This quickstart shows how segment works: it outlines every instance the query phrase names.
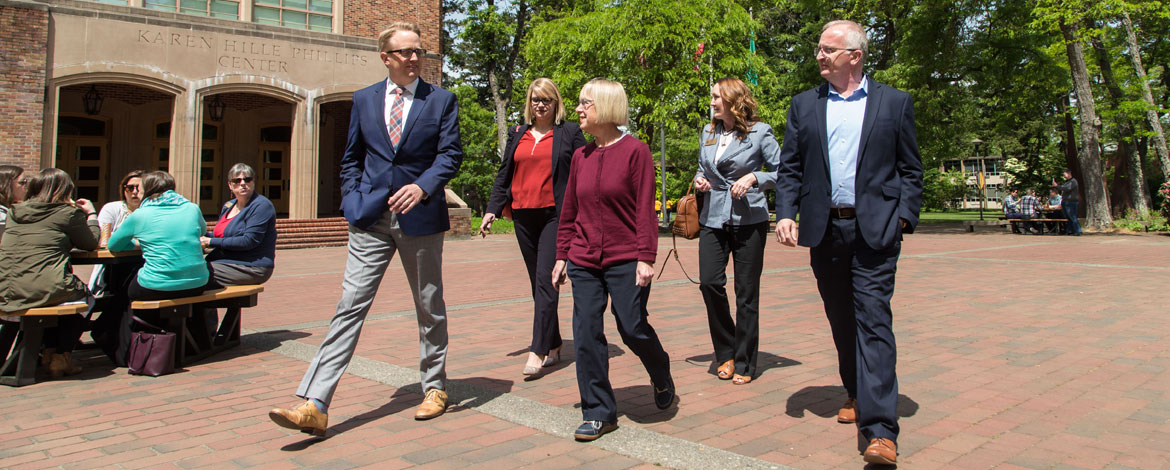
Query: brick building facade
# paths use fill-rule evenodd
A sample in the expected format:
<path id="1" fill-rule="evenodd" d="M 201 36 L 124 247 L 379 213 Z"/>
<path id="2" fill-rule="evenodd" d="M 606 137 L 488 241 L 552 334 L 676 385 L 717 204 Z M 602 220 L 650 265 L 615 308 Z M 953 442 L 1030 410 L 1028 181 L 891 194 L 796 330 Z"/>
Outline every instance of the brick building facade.
<path id="1" fill-rule="evenodd" d="M 6 118 L 0 125 L 0 162 L 32 169 L 54 166 L 70 172 L 78 187 L 78 196 L 105 202 L 118 197 L 117 183 L 127 171 L 163 169 L 175 176 L 178 191 L 213 215 L 227 198 L 226 171 L 237 162 L 247 163 L 258 172 L 257 191 L 272 199 L 282 217 L 301 219 L 336 216 L 339 197 L 338 169 L 346 135 L 353 92 L 387 77 L 375 36 L 393 21 L 416 21 L 423 33 L 422 80 L 441 85 L 441 0 L 48 0 L 0 0 L 0 110 Z"/>

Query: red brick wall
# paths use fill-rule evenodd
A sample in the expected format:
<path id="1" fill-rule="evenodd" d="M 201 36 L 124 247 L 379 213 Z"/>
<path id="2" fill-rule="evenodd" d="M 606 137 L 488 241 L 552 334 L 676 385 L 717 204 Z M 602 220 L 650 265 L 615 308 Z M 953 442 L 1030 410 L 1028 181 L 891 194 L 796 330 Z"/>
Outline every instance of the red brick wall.
<path id="1" fill-rule="evenodd" d="M 48 12 L 5 6 L 0 6 L 0 31 L 4 31 L 4 38 L 0 43 L 0 116 L 4 116 L 0 123 L 0 164 L 12 164 L 31 169 L 39 168 L 44 101 L 48 35 Z"/>
<path id="2" fill-rule="evenodd" d="M 344 35 L 376 39 L 381 32 L 392 23 L 398 21 L 409 21 L 417 23 L 422 33 L 421 37 L 422 47 L 431 53 L 438 53 L 440 49 L 441 22 L 442 18 L 440 0 L 349 0 L 344 3 Z M 430 83 L 441 84 L 441 60 L 434 58 L 427 58 L 422 61 L 422 79 Z"/>

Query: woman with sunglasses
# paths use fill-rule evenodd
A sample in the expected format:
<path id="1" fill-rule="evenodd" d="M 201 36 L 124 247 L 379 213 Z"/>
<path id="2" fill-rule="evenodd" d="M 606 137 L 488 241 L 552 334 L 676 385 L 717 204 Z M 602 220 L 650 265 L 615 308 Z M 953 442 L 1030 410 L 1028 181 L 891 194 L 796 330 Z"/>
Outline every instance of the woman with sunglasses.
<path id="1" fill-rule="evenodd" d="M 273 272 L 277 231 L 275 227 L 276 213 L 274 206 L 268 198 L 255 192 L 255 172 L 248 164 L 237 163 L 228 171 L 228 187 L 234 197 L 222 207 L 217 224 L 201 238 L 202 245 L 213 249 L 206 259 L 211 262 L 212 278 L 221 286 L 262 284 L 270 278 Z"/>
<path id="2" fill-rule="evenodd" d="M 119 227 L 129 214 L 138 208 L 141 202 L 140 194 L 142 170 L 134 170 L 124 176 L 119 185 L 121 200 L 107 203 L 101 207 L 98 216 L 98 222 L 101 229 L 101 237 L 99 243 L 100 247 L 105 247 L 111 234 Z M 105 265 L 97 265 L 90 275 L 89 288 L 96 295 L 100 295 L 106 290 L 107 280 Z"/>
<path id="3" fill-rule="evenodd" d="M 485 236 L 498 214 L 512 216 L 517 240 L 528 272 L 534 303 L 533 333 L 527 361 L 522 373 L 528 376 L 538 375 L 543 367 L 552 365 L 559 361 L 562 342 L 557 311 L 559 294 L 550 281 L 556 250 L 556 234 L 560 210 L 569 175 L 573 152 L 587 143 L 577 124 L 565 121 L 565 107 L 558 89 L 552 80 L 538 77 L 528 88 L 523 116 L 526 123 L 511 129 L 489 203 L 480 228 L 480 236 Z"/>
<path id="4" fill-rule="evenodd" d="M 18 166 L 10 165 L 0 165 L 0 237 L 2 237 L 6 226 L 8 217 L 13 207 L 24 199 L 26 182 L 23 176 L 23 168 Z"/>

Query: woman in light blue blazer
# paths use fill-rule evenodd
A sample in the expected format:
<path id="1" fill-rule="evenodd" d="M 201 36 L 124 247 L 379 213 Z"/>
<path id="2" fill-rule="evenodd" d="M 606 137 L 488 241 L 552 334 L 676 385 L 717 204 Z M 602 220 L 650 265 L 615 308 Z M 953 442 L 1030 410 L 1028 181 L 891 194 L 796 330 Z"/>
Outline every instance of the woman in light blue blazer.
<path id="1" fill-rule="evenodd" d="M 764 190 L 775 189 L 780 150 L 770 125 L 758 122 L 757 105 L 749 88 L 740 79 L 728 77 L 717 81 L 711 91 L 712 121 L 702 129 L 700 144 L 699 169 L 694 179 L 695 189 L 705 193 L 700 214 L 700 287 L 706 307 L 719 378 L 740 385 L 750 383 L 756 374 L 759 338 L 759 285 L 763 264 L 764 249 L 769 227 L 769 214 Z M 735 276 L 736 318 L 732 319 L 725 287 L 729 254 L 733 258 Z"/>

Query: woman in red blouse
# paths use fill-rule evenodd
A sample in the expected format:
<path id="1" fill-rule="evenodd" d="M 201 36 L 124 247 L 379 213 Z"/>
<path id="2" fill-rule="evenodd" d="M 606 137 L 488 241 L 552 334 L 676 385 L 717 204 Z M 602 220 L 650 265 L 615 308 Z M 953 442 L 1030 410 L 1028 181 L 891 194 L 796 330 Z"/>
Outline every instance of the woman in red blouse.
<path id="1" fill-rule="evenodd" d="M 528 88 L 524 113 L 525 124 L 511 128 L 504 155 L 480 229 L 481 236 L 485 236 L 498 214 L 511 213 L 518 241 L 529 275 L 534 302 L 534 315 L 532 341 L 523 375 L 538 375 L 543 367 L 552 365 L 559 361 L 562 342 L 558 318 L 558 292 L 551 282 L 551 273 L 555 258 L 558 218 L 569 174 L 573 152 L 586 144 L 583 133 L 576 124 L 564 121 L 565 108 L 557 86 L 548 78 L 537 78 Z"/>
<path id="2" fill-rule="evenodd" d="M 642 361 L 650 376 L 655 404 L 661 410 L 674 404 L 675 389 L 670 373 L 669 358 L 648 319 L 647 304 L 657 251 L 657 221 L 654 210 L 655 178 L 652 156 L 647 145 L 618 128 L 628 122 L 627 99 L 623 87 L 615 82 L 595 78 L 582 88 L 576 110 L 583 130 L 594 137 L 594 142 L 575 151 L 557 235 L 557 260 L 552 271 L 552 282 L 558 286 L 568 277 L 572 281 L 574 302 L 573 325 L 577 376 L 584 422 L 573 434 L 576 439 L 589 442 L 617 428 L 617 405 L 608 375 L 608 350 L 604 332 L 604 315 L 609 299 L 623 343 Z"/>

